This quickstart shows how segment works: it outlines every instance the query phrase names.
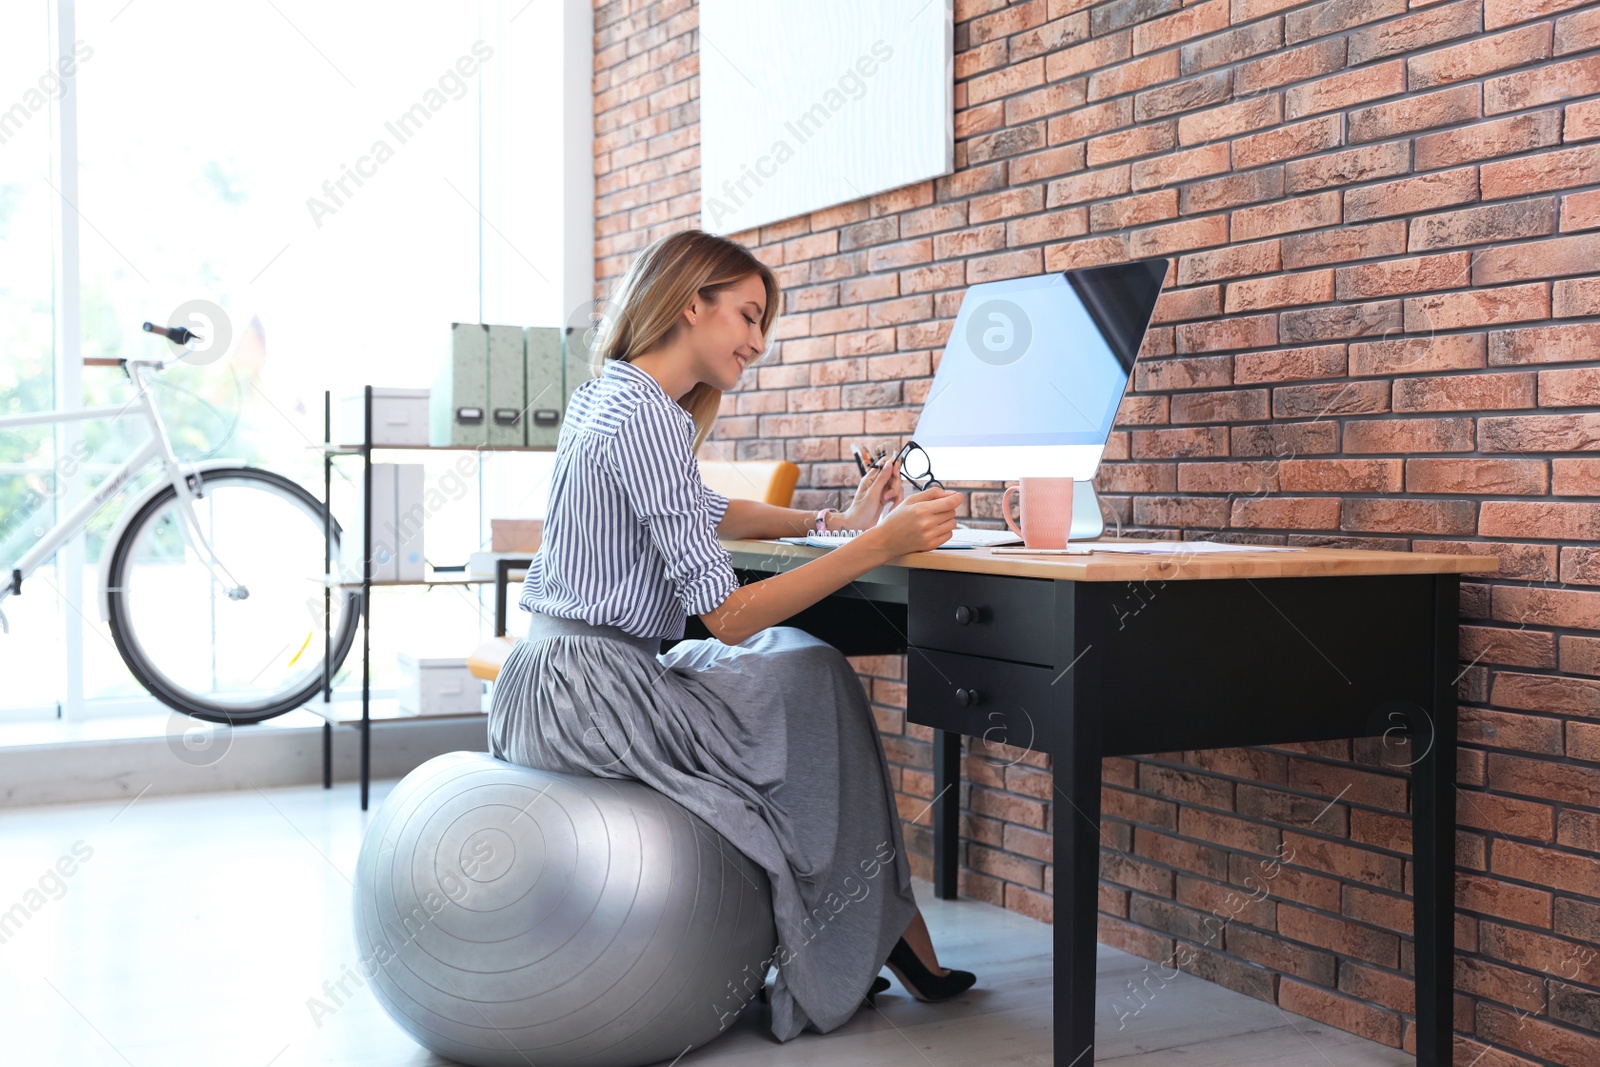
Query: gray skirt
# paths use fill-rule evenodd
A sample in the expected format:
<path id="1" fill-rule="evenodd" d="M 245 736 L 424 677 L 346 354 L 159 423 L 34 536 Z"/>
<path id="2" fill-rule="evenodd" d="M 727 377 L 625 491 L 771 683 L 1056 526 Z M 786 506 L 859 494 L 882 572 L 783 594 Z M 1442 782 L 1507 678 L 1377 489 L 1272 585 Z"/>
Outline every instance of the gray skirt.
<path id="1" fill-rule="evenodd" d="M 773 626 L 732 647 L 714 639 L 683 641 L 661 654 L 659 640 L 636 637 L 616 628 L 534 613 L 528 636 L 510 651 L 494 689 L 488 724 L 489 752 L 498 758 L 545 771 L 638 779 L 703 819 L 769 874 L 779 946 L 771 998 L 773 1035 L 786 1042 L 809 1026 L 825 1034 L 850 1018 L 916 909 L 895 799 L 878 730 L 858 676 L 840 651 L 795 627 Z"/>

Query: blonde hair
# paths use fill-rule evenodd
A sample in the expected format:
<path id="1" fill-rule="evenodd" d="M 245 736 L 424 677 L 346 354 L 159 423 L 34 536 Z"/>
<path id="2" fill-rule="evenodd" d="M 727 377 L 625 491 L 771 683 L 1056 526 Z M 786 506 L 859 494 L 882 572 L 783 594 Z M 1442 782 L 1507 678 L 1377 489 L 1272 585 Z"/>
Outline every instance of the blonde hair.
<path id="1" fill-rule="evenodd" d="M 597 325 L 591 373 L 599 376 L 606 360 L 619 359 L 628 362 L 652 348 L 682 321 L 681 314 L 695 296 L 714 303 L 721 291 L 754 274 L 761 278 L 766 291 L 766 303 L 759 327 L 765 340 L 778 309 L 780 292 L 774 273 L 739 243 L 698 230 L 686 230 L 662 237 L 641 251 L 617 283 Z M 701 381 L 676 402 L 692 416 L 696 429 L 691 448 L 697 450 L 709 434 L 719 412 L 722 390 Z M 767 350 L 764 344 L 762 356 L 752 362 L 760 364 Z"/>

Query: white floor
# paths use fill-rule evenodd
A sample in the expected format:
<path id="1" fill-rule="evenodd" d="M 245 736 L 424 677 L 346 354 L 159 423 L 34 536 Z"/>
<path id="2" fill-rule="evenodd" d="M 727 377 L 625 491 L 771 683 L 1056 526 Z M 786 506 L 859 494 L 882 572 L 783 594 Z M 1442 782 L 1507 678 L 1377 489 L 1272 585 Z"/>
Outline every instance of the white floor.
<path id="1" fill-rule="evenodd" d="M 365 987 L 319 1020 L 307 1005 L 356 963 L 349 925 L 350 882 L 364 824 L 353 784 L 329 790 L 300 787 L 0 810 L 0 912 L 21 925 L 0 926 L 0 1061 L 11 1067 L 234 1067 L 323 1064 L 415 1067 L 440 1063 L 390 1022 Z M 945 963 L 978 971 L 980 986 L 947 1005 L 920 1005 L 896 986 L 840 1030 L 778 1045 L 768 1037 L 758 1004 L 719 1042 L 682 1058 L 682 1064 L 897 1065 L 1050 1064 L 1050 928 L 977 901 L 940 902 L 920 883 L 918 891 Z M 1388 1067 L 1412 1063 L 1411 1057 L 1192 978 L 1179 977 L 1119 1031 L 1115 1007 L 1144 961 L 1101 947 L 1097 1061 L 1127 1067 L 1223 1067 L 1267 1063 L 1280 1067 Z M 392 785 L 378 783 L 373 808 Z"/>

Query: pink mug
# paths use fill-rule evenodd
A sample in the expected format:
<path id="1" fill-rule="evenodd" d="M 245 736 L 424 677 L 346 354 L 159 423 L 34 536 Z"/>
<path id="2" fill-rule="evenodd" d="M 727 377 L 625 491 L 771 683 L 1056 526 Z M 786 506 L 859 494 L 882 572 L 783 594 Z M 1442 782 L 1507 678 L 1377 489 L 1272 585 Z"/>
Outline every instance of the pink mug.
<path id="1" fill-rule="evenodd" d="M 1002 497 L 1002 515 L 1011 531 L 1022 538 L 1027 548 L 1067 548 L 1071 519 L 1075 480 L 1069 477 L 1022 477 L 1016 486 L 1009 487 Z M 1011 496 L 1014 492 L 1020 494 L 1021 528 L 1011 520 Z"/>

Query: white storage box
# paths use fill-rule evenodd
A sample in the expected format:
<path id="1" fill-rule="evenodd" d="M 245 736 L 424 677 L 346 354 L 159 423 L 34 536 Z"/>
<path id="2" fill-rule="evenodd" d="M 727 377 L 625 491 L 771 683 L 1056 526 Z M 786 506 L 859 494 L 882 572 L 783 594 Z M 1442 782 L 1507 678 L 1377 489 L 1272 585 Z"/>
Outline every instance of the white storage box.
<path id="1" fill-rule="evenodd" d="M 482 710 L 483 682 L 469 672 L 466 658 L 427 658 L 400 653 L 398 659 L 407 679 L 399 694 L 399 710 L 407 714 L 476 714 Z"/>
<path id="2" fill-rule="evenodd" d="M 429 390 L 373 386 L 372 421 L 374 446 L 428 445 Z M 359 445 L 367 443 L 364 438 L 364 393 L 342 396 L 333 414 L 333 443 L 340 445 Z"/>

